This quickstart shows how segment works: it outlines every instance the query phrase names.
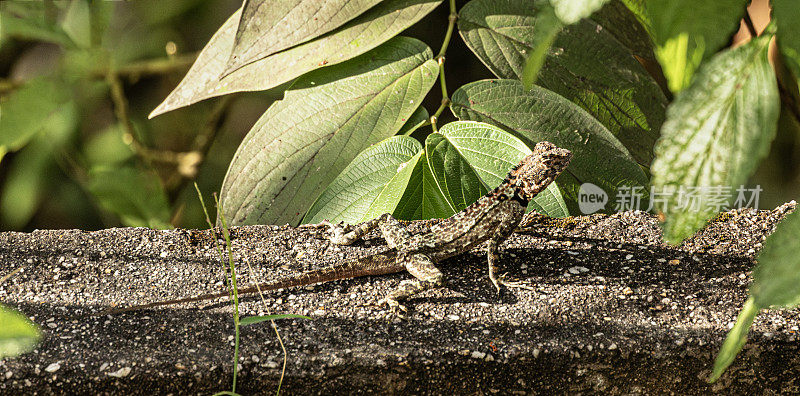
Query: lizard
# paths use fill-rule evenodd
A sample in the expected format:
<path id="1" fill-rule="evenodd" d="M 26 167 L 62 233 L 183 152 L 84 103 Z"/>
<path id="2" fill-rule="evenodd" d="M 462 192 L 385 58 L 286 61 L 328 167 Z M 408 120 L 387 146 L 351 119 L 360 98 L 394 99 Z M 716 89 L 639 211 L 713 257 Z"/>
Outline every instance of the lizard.
<path id="1" fill-rule="evenodd" d="M 499 292 L 502 285 L 509 287 L 522 287 L 516 282 L 511 282 L 497 276 L 499 245 L 512 234 L 522 220 L 529 202 L 549 185 L 568 165 L 572 156 L 571 152 L 548 142 L 540 142 L 520 163 L 512 168 L 500 185 L 463 210 L 430 226 L 428 231 L 412 235 L 401 222 L 388 213 L 354 226 L 324 222 L 306 227 L 329 227 L 331 244 L 349 245 L 360 239 L 374 228 L 379 228 L 388 246 L 386 251 L 326 268 L 308 271 L 293 277 L 267 282 L 238 289 L 238 294 L 243 294 L 294 287 L 371 275 L 381 275 L 408 271 L 414 278 L 401 281 L 400 286 L 378 302 L 396 310 L 407 310 L 399 302 L 425 290 L 444 286 L 444 276 L 435 263 L 471 250 L 486 241 L 489 278 Z M 100 314 L 111 314 L 160 306 L 206 300 L 229 296 L 229 292 L 217 292 L 190 297 L 108 310 Z"/>

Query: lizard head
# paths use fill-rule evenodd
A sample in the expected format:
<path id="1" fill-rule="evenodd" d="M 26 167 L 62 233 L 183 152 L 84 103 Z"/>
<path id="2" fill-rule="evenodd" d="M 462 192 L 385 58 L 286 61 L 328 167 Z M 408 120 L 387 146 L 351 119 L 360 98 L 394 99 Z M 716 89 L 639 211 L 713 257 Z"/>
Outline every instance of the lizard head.
<path id="1" fill-rule="evenodd" d="M 549 142 L 544 141 L 537 144 L 533 149 L 532 153 L 525 157 L 509 174 L 511 181 L 519 188 L 518 193 L 524 200 L 529 201 L 548 186 L 568 165 L 573 154 L 568 150 L 560 148 Z"/>

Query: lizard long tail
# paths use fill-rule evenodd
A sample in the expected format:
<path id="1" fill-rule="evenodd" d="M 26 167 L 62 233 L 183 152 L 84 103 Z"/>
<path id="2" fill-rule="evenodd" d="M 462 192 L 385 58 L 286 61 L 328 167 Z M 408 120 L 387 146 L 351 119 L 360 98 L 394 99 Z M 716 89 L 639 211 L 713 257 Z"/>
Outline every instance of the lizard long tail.
<path id="1" fill-rule="evenodd" d="M 249 294 L 259 291 L 267 291 L 314 284 L 337 280 L 354 278 L 364 276 L 389 274 L 404 271 L 404 265 L 396 263 L 396 251 L 389 251 L 350 261 L 330 267 L 316 270 L 308 271 L 293 277 L 267 282 L 238 289 L 238 294 Z M 162 306 L 214 299 L 229 296 L 229 291 L 204 294 L 186 298 L 175 299 L 103 311 L 97 315 L 107 315 Z"/>

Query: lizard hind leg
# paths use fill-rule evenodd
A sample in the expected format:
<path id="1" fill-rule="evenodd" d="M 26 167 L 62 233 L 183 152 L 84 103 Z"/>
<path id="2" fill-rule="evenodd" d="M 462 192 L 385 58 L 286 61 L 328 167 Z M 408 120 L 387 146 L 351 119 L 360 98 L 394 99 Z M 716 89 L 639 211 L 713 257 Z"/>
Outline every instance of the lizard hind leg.
<path id="1" fill-rule="evenodd" d="M 408 255 L 399 255 L 397 260 L 402 260 L 405 267 L 409 273 L 416 278 L 402 281 L 399 286 L 378 304 L 387 304 L 391 309 L 408 310 L 399 302 L 423 291 L 433 288 L 442 286 L 444 283 L 444 276 L 431 259 L 426 254 L 419 253 Z"/>
<path id="2" fill-rule="evenodd" d="M 374 228 L 379 227 L 389 247 L 393 248 L 410 238 L 410 234 L 404 227 L 402 223 L 387 213 L 376 218 L 353 226 L 345 224 L 334 224 L 327 222 L 319 223 L 329 227 L 330 237 L 330 241 L 335 244 L 342 245 L 349 245 L 361 239 Z"/>

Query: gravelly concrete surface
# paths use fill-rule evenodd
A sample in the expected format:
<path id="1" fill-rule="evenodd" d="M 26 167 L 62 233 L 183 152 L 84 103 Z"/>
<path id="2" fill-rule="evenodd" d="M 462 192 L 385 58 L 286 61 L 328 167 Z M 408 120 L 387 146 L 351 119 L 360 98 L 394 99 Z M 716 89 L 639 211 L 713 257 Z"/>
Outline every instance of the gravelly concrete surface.
<path id="1" fill-rule="evenodd" d="M 301 313 L 314 319 L 277 322 L 288 352 L 284 394 L 377 393 L 441 394 L 612 393 L 795 393 L 800 391 L 799 312 L 769 310 L 756 319 L 749 343 L 726 375 L 715 385 L 705 383 L 719 345 L 745 299 L 755 255 L 765 237 L 793 204 L 771 211 L 730 211 L 677 249 L 662 244 L 656 218 L 641 212 L 563 219 L 540 219 L 503 245 L 502 264 L 511 275 L 531 283 L 535 290 L 513 290 L 498 297 L 488 279 L 484 254 L 476 252 L 452 259 L 441 265 L 450 283 L 445 289 L 430 291 L 409 301 L 409 320 L 401 320 L 374 304 L 408 275 L 365 278 L 267 293 L 264 300 L 252 296 L 242 299 L 243 313 Z M 25 269 L 0 286 L 0 300 L 28 315 L 45 330 L 44 342 L 34 352 L 17 359 L 0 361 L 0 394 L 206 394 L 231 388 L 233 330 L 230 305 L 222 300 L 105 316 L 88 316 L 105 308 L 199 294 L 222 288 L 222 272 L 211 231 L 123 228 L 98 231 L 58 230 L 0 234 L 0 276 L 21 266 Z M 336 247 L 313 231 L 269 226 L 233 228 L 233 247 L 240 284 L 294 274 L 385 249 L 378 235 L 351 247 Z M 243 328 L 238 390 L 245 395 L 275 392 L 283 359 L 276 336 L 266 322 Z"/>

